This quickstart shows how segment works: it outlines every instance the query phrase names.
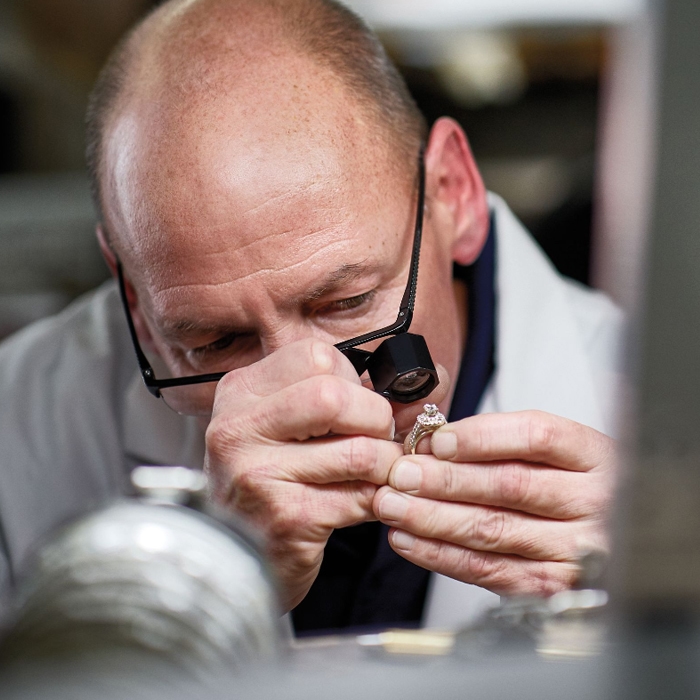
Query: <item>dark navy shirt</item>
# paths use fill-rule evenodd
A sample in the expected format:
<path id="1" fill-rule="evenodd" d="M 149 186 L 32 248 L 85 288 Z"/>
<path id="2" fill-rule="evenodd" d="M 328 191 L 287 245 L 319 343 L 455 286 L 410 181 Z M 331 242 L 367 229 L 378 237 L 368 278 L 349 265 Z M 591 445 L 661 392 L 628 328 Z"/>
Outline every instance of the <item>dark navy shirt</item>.
<path id="1" fill-rule="evenodd" d="M 292 613 L 295 630 L 299 634 L 375 629 L 388 626 L 418 626 L 422 617 L 430 572 L 407 561 L 393 551 L 388 542 L 388 526 L 374 522 L 334 531 L 326 546 L 322 565 L 318 576 L 306 597 Z M 475 263 L 468 267 L 455 266 L 455 277 L 465 282 L 468 290 L 468 324 L 467 343 L 462 361 L 449 416 L 450 422 L 474 415 L 494 370 L 495 286 L 495 240 L 492 221 L 491 230 L 481 255 Z"/>

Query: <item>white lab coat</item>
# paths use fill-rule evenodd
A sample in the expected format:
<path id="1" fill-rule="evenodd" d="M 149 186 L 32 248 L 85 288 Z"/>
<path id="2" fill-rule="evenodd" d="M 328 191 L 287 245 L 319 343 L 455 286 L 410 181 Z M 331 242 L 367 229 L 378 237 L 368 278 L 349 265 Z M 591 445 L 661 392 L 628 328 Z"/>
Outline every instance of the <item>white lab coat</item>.
<path id="1" fill-rule="evenodd" d="M 204 451 L 202 432 L 194 419 L 180 417 L 147 393 L 138 372 L 115 284 L 110 281 L 57 316 L 35 324 L 0 345 L 0 584 L 9 577 L 8 562 L 15 569 L 39 538 L 68 517 L 123 492 L 130 469 L 137 464 L 176 464 L 201 468 Z M 497 369 L 481 406 L 484 412 L 537 408 L 563 415 L 609 433 L 615 429 L 613 405 L 620 315 L 608 300 L 559 277 L 502 201 L 494 196 L 490 201 L 496 217 L 497 273 Z M 475 589 L 436 576 L 428 604 L 427 624 L 459 623 L 453 606 L 447 618 L 441 600 L 451 606 L 455 594 L 466 612 Z"/>

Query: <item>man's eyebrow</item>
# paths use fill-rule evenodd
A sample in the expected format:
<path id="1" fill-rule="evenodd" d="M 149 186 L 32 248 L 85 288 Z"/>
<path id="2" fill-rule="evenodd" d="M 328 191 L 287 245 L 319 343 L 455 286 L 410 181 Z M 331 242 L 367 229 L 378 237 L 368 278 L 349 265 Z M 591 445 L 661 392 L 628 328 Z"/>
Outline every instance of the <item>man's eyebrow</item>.
<path id="1" fill-rule="evenodd" d="M 375 270 L 375 266 L 364 263 L 344 264 L 336 270 L 327 275 L 323 280 L 303 296 L 306 301 L 314 301 L 336 290 L 346 284 L 369 274 Z"/>
<path id="2" fill-rule="evenodd" d="M 243 333 L 241 329 L 226 324 L 214 323 L 208 323 L 184 319 L 171 322 L 166 322 L 159 330 L 160 334 L 167 339 L 178 340 L 184 336 L 197 335 L 215 335 L 220 336 Z"/>
<path id="3" fill-rule="evenodd" d="M 294 302 L 309 303 L 336 291 L 345 284 L 372 273 L 377 268 L 373 265 L 362 262 L 360 263 L 344 264 L 336 270 L 327 275 L 323 280 L 309 291 L 303 293 Z M 189 319 L 181 319 L 164 323 L 160 329 L 160 334 L 165 338 L 176 340 L 189 335 L 215 335 L 222 336 L 232 334 L 246 333 L 246 330 L 224 323 L 210 323 Z"/>

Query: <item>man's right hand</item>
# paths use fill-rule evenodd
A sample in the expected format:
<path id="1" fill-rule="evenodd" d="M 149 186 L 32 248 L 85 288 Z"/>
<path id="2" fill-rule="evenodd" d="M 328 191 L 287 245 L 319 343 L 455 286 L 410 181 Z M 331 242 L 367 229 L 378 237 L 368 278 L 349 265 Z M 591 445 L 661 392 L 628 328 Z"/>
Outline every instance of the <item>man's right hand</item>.
<path id="1" fill-rule="evenodd" d="M 288 345 L 253 365 L 228 373 L 218 384 L 212 419 L 207 430 L 205 467 L 216 500 L 242 516 L 267 538 L 267 552 L 282 588 L 283 605 L 290 610 L 303 599 L 318 574 L 326 543 L 333 530 L 376 519 L 371 506 L 378 487 L 386 483 L 391 466 L 403 452 L 401 446 L 392 442 L 394 427 L 391 406 L 387 400 L 362 385 L 350 362 L 333 346 L 311 338 Z"/>

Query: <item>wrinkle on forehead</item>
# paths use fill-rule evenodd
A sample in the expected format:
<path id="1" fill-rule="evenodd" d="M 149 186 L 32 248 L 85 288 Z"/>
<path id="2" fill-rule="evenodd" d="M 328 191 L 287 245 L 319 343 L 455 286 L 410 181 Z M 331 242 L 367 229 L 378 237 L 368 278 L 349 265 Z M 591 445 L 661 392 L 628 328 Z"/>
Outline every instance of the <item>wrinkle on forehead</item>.
<path id="1" fill-rule="evenodd" d="M 194 298 L 202 294 L 211 299 L 215 296 L 220 299 L 237 299 L 251 295 L 256 296 L 262 290 L 282 308 L 294 303 L 289 300 L 305 298 L 308 302 L 342 283 L 348 283 L 376 269 L 375 265 L 368 263 L 366 258 L 354 263 L 337 262 L 348 259 L 353 251 L 346 241 L 341 240 L 324 246 L 317 246 L 310 250 L 299 249 L 282 256 L 268 256 L 270 265 L 259 263 L 257 259 L 241 260 L 242 265 L 236 266 L 237 256 L 233 256 L 234 265 L 223 264 L 215 270 L 205 270 L 197 277 L 191 274 L 163 276 L 159 284 L 151 289 L 154 310 L 178 305 L 187 296 Z M 229 255 L 225 261 L 232 260 Z"/>
<path id="2" fill-rule="evenodd" d="M 275 299 L 276 305 L 281 311 L 294 308 L 314 301 L 328 294 L 332 294 L 350 282 L 372 276 L 378 272 L 377 266 L 364 261 L 359 263 L 344 264 L 316 282 L 316 286 L 309 286 L 308 290 L 303 287 L 285 295 L 274 295 L 284 297 L 284 303 L 279 303 L 281 299 Z M 213 322 L 209 320 L 186 318 L 164 314 L 159 319 L 159 331 L 165 336 L 176 337 L 184 333 L 190 333 L 212 331 L 222 331 L 226 329 L 231 329 L 230 320 L 231 304 L 225 304 L 220 307 L 224 312 L 226 321 L 221 323 Z"/>

